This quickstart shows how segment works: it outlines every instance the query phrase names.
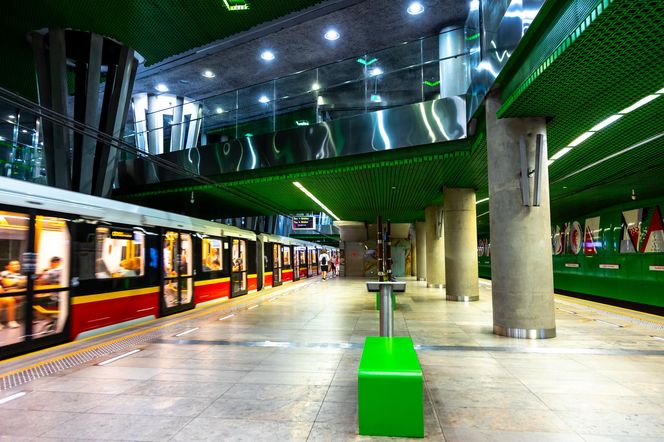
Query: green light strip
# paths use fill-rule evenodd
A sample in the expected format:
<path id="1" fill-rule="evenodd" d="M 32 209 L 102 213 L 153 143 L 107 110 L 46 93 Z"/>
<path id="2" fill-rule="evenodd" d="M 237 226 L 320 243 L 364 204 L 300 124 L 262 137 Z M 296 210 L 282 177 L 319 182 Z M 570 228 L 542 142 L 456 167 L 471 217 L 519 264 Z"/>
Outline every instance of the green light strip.
<path id="1" fill-rule="evenodd" d="M 368 61 L 362 58 L 358 58 L 360 59 L 357 59 L 357 62 L 365 66 L 368 66 L 378 61 L 377 58 L 374 58 Z"/>
<path id="2" fill-rule="evenodd" d="M 430 87 L 434 87 L 439 85 L 440 83 L 440 81 L 436 81 L 432 82 L 428 81 L 424 81 L 423 84 Z"/>
<path id="3" fill-rule="evenodd" d="M 474 40 L 479 38 L 480 37 L 480 33 L 477 33 L 468 37 L 465 37 L 465 40 L 468 41 Z"/>

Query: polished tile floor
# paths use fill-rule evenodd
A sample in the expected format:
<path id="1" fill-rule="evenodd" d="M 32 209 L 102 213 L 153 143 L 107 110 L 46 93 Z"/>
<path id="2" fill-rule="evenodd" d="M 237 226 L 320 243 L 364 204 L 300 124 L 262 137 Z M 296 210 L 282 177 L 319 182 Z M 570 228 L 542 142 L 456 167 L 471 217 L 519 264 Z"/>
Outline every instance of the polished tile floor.
<path id="1" fill-rule="evenodd" d="M 292 284 L 289 290 L 274 290 L 220 321 L 224 314 L 206 315 L 179 323 L 182 332 L 199 328 L 177 338 L 172 331 L 140 347 L 142 351 L 103 366 L 88 363 L 0 392 L 0 400 L 24 391 L 25 395 L 0 405 L 0 440 L 152 440 L 159 441 L 232 440 L 263 441 L 294 440 L 331 441 L 372 439 L 357 436 L 357 369 L 364 337 L 377 334 L 378 322 L 374 295 L 367 293 L 363 281 L 340 279 Z M 396 335 L 412 335 L 425 376 L 425 419 L 426 439 L 456 441 L 664 441 L 664 318 L 638 314 L 564 297 L 556 296 L 557 339 L 534 341 L 503 338 L 492 334 L 490 282 L 481 281 L 481 301 L 472 303 L 445 302 L 441 290 L 427 289 L 424 284 L 409 279 L 407 293 L 399 297 L 395 318 Z"/>

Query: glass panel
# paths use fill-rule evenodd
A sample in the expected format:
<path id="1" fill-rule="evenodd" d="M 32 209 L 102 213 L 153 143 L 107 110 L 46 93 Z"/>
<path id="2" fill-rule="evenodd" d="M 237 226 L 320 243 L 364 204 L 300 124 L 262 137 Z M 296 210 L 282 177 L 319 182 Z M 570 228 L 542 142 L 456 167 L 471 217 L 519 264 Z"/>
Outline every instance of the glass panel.
<path id="1" fill-rule="evenodd" d="M 169 308 L 179 305 L 178 290 L 178 278 L 173 278 L 171 279 L 165 279 L 164 282 L 163 294 L 166 307 Z"/>
<path id="2" fill-rule="evenodd" d="M 53 217 L 37 216 L 35 224 L 35 232 L 36 272 L 37 276 L 34 282 L 35 289 L 58 288 L 68 286 L 69 276 L 69 264 L 70 236 L 67 222 L 63 219 Z"/>
<path id="3" fill-rule="evenodd" d="M 284 246 L 283 249 L 283 265 L 286 266 L 290 266 L 291 264 L 291 251 L 289 246 Z"/>
<path id="4" fill-rule="evenodd" d="M 192 302 L 193 290 L 193 278 L 189 277 L 182 281 L 181 292 L 180 296 L 181 298 L 181 304 L 188 304 Z"/>
<path id="5" fill-rule="evenodd" d="M 96 232 L 96 241 L 95 278 L 135 277 L 144 275 L 144 252 L 145 254 L 144 242 L 145 234 L 139 231 L 104 227 L 97 227 Z"/>
<path id="6" fill-rule="evenodd" d="M 25 308 L 26 296 L 13 296 L 4 291 L 0 287 L 0 346 L 4 346 L 21 342 L 25 339 Z"/>
<path id="7" fill-rule="evenodd" d="M 280 247 L 278 244 L 273 244 L 273 266 L 274 268 L 278 268 L 281 266 Z"/>
<path id="8" fill-rule="evenodd" d="M 220 239 L 204 238 L 202 241 L 202 253 L 203 271 L 206 272 L 220 270 L 223 268 L 221 254 L 222 243 Z"/>
<path id="9" fill-rule="evenodd" d="M 180 276 L 191 276 L 193 273 L 193 263 L 191 249 L 191 235 L 183 233 L 180 236 L 180 255 L 179 270 Z"/>
<path id="10" fill-rule="evenodd" d="M 57 291 L 59 292 L 35 293 L 32 307 L 33 311 L 33 337 L 42 337 L 56 333 L 61 333 L 64 329 L 68 314 L 68 305 L 69 291 Z"/>
<path id="11" fill-rule="evenodd" d="M 177 267 L 175 261 L 177 257 L 177 246 L 176 248 L 178 233 L 170 231 L 165 233 L 164 237 L 163 256 L 163 260 L 164 276 L 168 278 L 177 276 Z"/>

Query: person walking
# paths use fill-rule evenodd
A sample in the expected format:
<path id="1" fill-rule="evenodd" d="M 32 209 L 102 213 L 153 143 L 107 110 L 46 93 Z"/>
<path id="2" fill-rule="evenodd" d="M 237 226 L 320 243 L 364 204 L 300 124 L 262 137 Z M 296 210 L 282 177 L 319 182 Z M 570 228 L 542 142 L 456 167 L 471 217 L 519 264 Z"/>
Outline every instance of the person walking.
<path id="1" fill-rule="evenodd" d="M 327 251 L 322 251 L 324 252 L 319 255 L 319 260 L 321 272 L 322 272 L 322 279 L 326 281 L 327 277 L 328 267 L 330 259 L 328 253 L 327 255 Z"/>

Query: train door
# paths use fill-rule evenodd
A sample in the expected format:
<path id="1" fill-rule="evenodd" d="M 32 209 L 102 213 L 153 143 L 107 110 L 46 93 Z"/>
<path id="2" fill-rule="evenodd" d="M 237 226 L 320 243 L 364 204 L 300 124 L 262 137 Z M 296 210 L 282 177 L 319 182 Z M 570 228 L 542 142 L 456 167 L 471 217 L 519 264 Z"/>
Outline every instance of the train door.
<path id="1" fill-rule="evenodd" d="M 300 271 L 300 258 L 299 253 L 300 249 L 298 247 L 292 246 L 293 272 L 293 280 L 295 281 L 300 279 L 301 278 Z"/>
<path id="2" fill-rule="evenodd" d="M 282 248 L 282 276 L 283 282 L 293 282 L 295 275 L 294 276 L 293 258 L 293 246 L 289 245 L 283 245 Z"/>
<path id="3" fill-rule="evenodd" d="M 0 260 L 4 266 L 0 271 L 0 356 L 4 357 L 65 341 L 69 326 L 71 241 L 70 226 L 69 220 L 63 218 L 0 210 Z"/>
<path id="4" fill-rule="evenodd" d="M 233 297 L 246 294 L 248 292 L 247 283 L 247 241 L 243 239 L 239 239 L 233 238 L 231 241 L 231 297 Z"/>
<path id="5" fill-rule="evenodd" d="M 175 231 L 164 231 L 162 238 L 162 270 L 161 299 L 162 315 L 166 315 L 192 308 L 194 304 L 193 287 L 193 251 L 191 234 Z"/>
<path id="6" fill-rule="evenodd" d="M 272 243 L 273 253 L 273 286 L 278 286 L 282 284 L 282 266 L 283 268 L 282 259 L 282 246 L 277 243 Z"/>

